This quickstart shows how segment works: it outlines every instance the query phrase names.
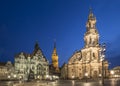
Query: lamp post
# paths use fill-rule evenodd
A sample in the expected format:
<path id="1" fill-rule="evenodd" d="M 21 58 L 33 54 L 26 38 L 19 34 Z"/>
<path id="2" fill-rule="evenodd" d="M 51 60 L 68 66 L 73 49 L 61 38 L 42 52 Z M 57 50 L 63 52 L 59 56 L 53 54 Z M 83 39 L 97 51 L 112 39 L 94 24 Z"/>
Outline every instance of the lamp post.
<path id="1" fill-rule="evenodd" d="M 74 77 L 76 76 L 72 75 L 72 79 L 76 78 Z"/>
<path id="2" fill-rule="evenodd" d="M 17 77 L 15 73 L 13 77 L 14 77 L 14 80 L 16 80 L 16 76 Z"/>
<path id="3" fill-rule="evenodd" d="M 86 79 L 86 83 L 87 81 L 88 73 L 86 71 L 85 75 Z"/>
<path id="4" fill-rule="evenodd" d="M 112 69 L 110 72 L 112 78 L 114 78 L 114 71 Z"/>
<path id="5" fill-rule="evenodd" d="M 104 85 L 104 62 L 105 56 L 105 52 L 106 48 L 105 50 L 105 44 L 101 44 L 103 45 L 100 45 L 100 60 L 102 63 L 102 85 Z"/>
<path id="6" fill-rule="evenodd" d="M 46 75 L 46 80 L 48 80 L 49 79 L 49 75 Z"/>
<path id="7" fill-rule="evenodd" d="M 9 74 L 8 77 L 9 81 L 11 77 Z"/>

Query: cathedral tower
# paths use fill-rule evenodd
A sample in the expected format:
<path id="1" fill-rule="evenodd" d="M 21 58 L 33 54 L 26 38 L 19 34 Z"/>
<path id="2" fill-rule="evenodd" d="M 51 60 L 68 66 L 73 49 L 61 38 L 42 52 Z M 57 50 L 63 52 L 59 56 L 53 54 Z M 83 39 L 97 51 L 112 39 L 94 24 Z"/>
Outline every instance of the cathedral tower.
<path id="1" fill-rule="evenodd" d="M 99 38 L 99 34 L 96 28 L 96 18 L 93 13 L 91 9 L 90 8 L 89 16 L 88 14 L 88 19 L 86 25 L 86 32 L 84 36 L 84 40 L 85 44 L 83 49 L 82 50 L 82 59 L 84 64 L 83 67 L 83 73 L 84 71 L 83 75 L 85 75 L 86 73 L 90 76 L 87 77 L 92 77 L 96 78 L 100 76 L 98 75 L 101 74 L 101 64 L 100 57 L 99 52 L 100 54 Z"/>
<path id="2" fill-rule="evenodd" d="M 60 71 L 59 70 L 58 61 L 58 57 L 56 47 L 56 42 L 54 42 L 54 47 L 52 55 L 52 64 L 55 69 L 56 72 Z"/>
<path id="3" fill-rule="evenodd" d="M 97 78 L 101 77 L 102 73 L 103 73 L 104 77 L 107 77 L 109 73 L 108 72 L 108 61 L 106 60 L 104 60 L 103 64 L 104 72 L 102 68 L 102 63 L 100 57 L 100 50 L 101 48 L 99 44 L 99 34 L 96 27 L 96 18 L 93 13 L 91 9 L 90 10 L 86 24 L 86 31 L 84 37 L 84 43 L 85 43 L 83 48 L 81 50 L 77 51 L 73 54 L 72 55 L 69 60 L 68 63 L 69 64 L 64 65 L 61 69 L 61 74 L 63 78 L 74 79 L 92 78 Z"/>
<path id="4" fill-rule="evenodd" d="M 99 36 L 98 32 L 96 28 L 96 19 L 92 12 L 91 8 L 90 11 L 86 25 L 86 28 L 87 30 L 84 37 L 85 45 L 85 47 L 95 47 L 99 46 Z"/>

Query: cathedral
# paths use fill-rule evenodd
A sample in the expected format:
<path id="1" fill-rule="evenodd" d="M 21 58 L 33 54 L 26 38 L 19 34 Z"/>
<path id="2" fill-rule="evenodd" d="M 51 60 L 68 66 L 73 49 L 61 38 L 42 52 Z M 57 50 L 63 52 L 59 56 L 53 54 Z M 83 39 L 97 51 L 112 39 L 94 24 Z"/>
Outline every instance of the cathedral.
<path id="1" fill-rule="evenodd" d="M 36 43 L 34 49 L 33 53 L 31 54 L 27 54 L 22 52 L 16 55 L 15 58 L 15 72 L 17 79 L 22 79 L 26 80 L 31 79 L 46 79 L 46 78 L 49 74 L 49 63 L 45 56 L 44 55 L 38 44 L 39 43 Z"/>
<path id="2" fill-rule="evenodd" d="M 83 49 L 79 50 L 74 53 L 73 54 L 68 61 L 68 63 L 63 65 L 61 71 L 61 78 L 68 79 L 75 79 L 92 78 L 98 78 L 102 76 L 102 62 L 100 58 L 100 51 L 101 47 L 99 43 L 99 34 L 96 27 L 96 18 L 93 13 L 91 9 L 90 12 L 88 16 L 88 19 L 86 25 L 86 31 L 84 35 L 84 45 Z M 103 62 L 104 73 L 104 77 L 108 77 L 108 62 L 109 61 L 105 60 Z"/>

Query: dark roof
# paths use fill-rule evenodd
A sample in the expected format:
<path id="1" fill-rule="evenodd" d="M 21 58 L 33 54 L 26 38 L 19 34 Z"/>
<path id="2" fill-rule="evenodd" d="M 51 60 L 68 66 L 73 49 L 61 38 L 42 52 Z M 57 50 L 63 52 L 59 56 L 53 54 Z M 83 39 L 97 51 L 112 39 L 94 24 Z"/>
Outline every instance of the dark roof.
<path id="1" fill-rule="evenodd" d="M 7 64 L 4 62 L 0 62 L 0 66 L 5 66 Z"/>
<path id="2" fill-rule="evenodd" d="M 47 62 L 47 60 L 44 54 L 43 53 L 42 49 L 40 48 L 38 42 L 35 43 L 37 44 L 35 44 L 33 53 L 31 55 L 32 58 L 40 49 L 41 55 L 42 53 L 43 59 L 44 57 Z"/>
<path id="3" fill-rule="evenodd" d="M 39 46 L 38 42 L 35 43 L 37 44 L 35 44 L 33 52 L 30 54 L 28 54 L 24 52 L 21 52 L 15 55 L 15 58 L 19 58 L 19 55 L 22 53 L 23 53 L 23 54 L 25 57 L 26 59 L 29 55 L 32 59 L 34 55 L 40 50 L 40 51 L 43 56 L 43 59 L 44 57 L 47 62 L 47 60 L 40 47 Z"/>
<path id="4" fill-rule="evenodd" d="M 60 67 L 63 68 L 64 67 L 66 63 L 64 62 L 62 66 Z"/>

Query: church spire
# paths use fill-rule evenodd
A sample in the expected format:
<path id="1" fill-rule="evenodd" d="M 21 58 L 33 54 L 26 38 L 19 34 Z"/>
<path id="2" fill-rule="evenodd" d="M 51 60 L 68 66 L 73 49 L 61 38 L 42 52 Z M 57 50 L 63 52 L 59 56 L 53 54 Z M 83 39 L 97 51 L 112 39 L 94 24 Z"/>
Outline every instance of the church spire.
<path id="1" fill-rule="evenodd" d="M 90 29 L 95 29 L 96 27 L 96 18 L 93 13 L 92 10 L 92 8 L 90 8 L 89 11 L 88 20 L 86 25 L 87 31 Z"/>
<path id="2" fill-rule="evenodd" d="M 55 71 L 59 71 L 59 68 L 58 63 L 59 65 L 58 61 L 58 57 L 56 47 L 56 41 L 54 41 L 54 47 L 52 55 L 52 64 L 55 69 Z"/>
<path id="3" fill-rule="evenodd" d="M 36 41 L 34 49 L 38 50 L 39 49 L 40 49 L 38 42 L 39 41 Z"/>
<path id="4" fill-rule="evenodd" d="M 44 56 L 42 51 L 40 47 L 39 48 L 39 44 L 38 41 L 36 41 L 34 46 L 34 50 L 32 54 L 33 55 L 37 54 L 38 52 L 42 54 L 40 55 L 43 55 Z"/>
<path id="5" fill-rule="evenodd" d="M 89 11 L 89 15 L 88 20 L 95 18 L 95 17 L 92 11 L 92 8 L 90 6 Z"/>
<path id="6" fill-rule="evenodd" d="M 54 39 L 54 45 L 53 54 L 56 55 L 57 55 L 56 45 L 56 41 Z"/>
<path id="7" fill-rule="evenodd" d="M 90 47 L 93 46 L 91 47 L 96 46 L 94 47 L 98 46 L 99 42 L 99 36 L 98 32 L 96 28 L 96 18 L 93 13 L 91 8 L 90 7 L 89 12 L 88 19 L 86 24 L 86 28 L 87 30 L 84 37 L 85 43 L 85 47 Z"/>

